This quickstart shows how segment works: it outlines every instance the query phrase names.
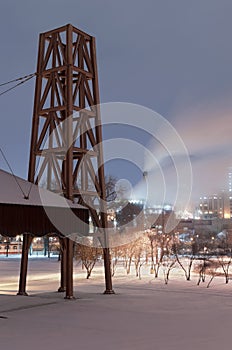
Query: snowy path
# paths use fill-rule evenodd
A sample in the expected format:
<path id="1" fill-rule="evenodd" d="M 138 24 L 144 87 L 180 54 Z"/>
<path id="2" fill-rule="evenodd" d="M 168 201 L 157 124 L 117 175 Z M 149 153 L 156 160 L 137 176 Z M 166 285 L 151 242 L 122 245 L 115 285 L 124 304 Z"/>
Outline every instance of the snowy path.
<path id="1" fill-rule="evenodd" d="M 1 275 L 0 290 L 0 316 L 8 318 L 0 318 L 0 339 L 1 349 L 12 350 L 18 348 L 27 350 L 31 349 L 68 350 L 74 349 L 87 350 L 93 349 L 110 350 L 120 349 L 125 350 L 180 350 L 185 349 L 212 350 L 216 349 L 227 350 L 231 345 L 232 295 L 232 283 L 226 286 L 222 278 L 208 290 L 204 285 L 196 286 L 196 281 L 185 282 L 184 278 L 177 281 L 171 280 L 167 286 L 161 280 L 155 281 L 148 275 L 140 281 L 132 277 L 127 278 L 121 274 L 114 278 L 114 285 L 117 295 L 102 295 L 103 287 L 103 277 L 101 268 L 96 272 L 90 280 L 86 282 L 79 266 L 75 269 L 79 271 L 75 281 L 75 288 L 78 299 L 71 301 L 63 300 L 63 294 L 54 292 L 58 286 L 58 278 L 59 266 L 56 260 L 30 260 L 29 287 L 31 297 L 22 297 L 14 295 L 17 288 L 17 271 L 19 265 L 17 259 L 7 260 L 0 260 Z"/>

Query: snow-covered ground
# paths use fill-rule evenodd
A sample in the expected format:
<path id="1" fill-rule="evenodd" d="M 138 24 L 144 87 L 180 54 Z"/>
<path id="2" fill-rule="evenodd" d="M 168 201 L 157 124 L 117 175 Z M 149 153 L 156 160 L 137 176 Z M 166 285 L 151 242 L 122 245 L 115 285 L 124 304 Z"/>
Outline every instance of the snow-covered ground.
<path id="1" fill-rule="evenodd" d="M 122 268 L 118 269 L 113 280 L 116 295 L 103 295 L 104 287 L 104 278 L 102 267 L 98 266 L 89 280 L 85 280 L 85 274 L 80 265 L 74 264 L 76 300 L 63 300 L 63 294 L 55 292 L 59 286 L 59 264 L 55 258 L 30 258 L 29 264 L 28 287 L 29 297 L 16 296 L 19 270 L 19 258 L 0 258 L 0 349 L 7 350 L 22 349 L 71 350 L 75 349 L 86 350 L 94 349 L 109 350 L 177 350 L 188 349 L 211 350 L 218 349 L 225 350 L 230 348 L 231 344 L 232 298 L 232 282 L 226 285 L 223 278 L 217 277 L 208 289 L 205 284 L 196 285 L 197 277 L 193 276 L 192 281 L 185 281 L 181 271 L 171 271 L 169 284 L 165 285 L 162 278 L 155 280 L 153 275 L 148 274 L 149 270 L 144 267 L 142 280 L 135 278 L 133 274 L 128 277 Z"/>

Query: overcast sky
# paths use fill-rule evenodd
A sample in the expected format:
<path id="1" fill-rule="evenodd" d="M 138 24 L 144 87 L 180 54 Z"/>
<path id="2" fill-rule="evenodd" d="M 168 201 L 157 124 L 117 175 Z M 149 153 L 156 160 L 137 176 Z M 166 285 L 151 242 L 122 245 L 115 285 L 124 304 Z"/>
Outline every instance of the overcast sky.
<path id="1" fill-rule="evenodd" d="M 2 0 L 0 7 L 0 37 L 1 49 L 0 82 L 4 82 L 36 71 L 36 64 L 39 33 L 70 23 L 96 37 L 97 47 L 101 101 L 105 102 L 118 101 L 136 103 L 150 108 L 169 120 L 183 138 L 192 160 L 194 178 L 193 187 L 193 197 L 196 198 L 202 194 L 215 192 L 219 189 L 227 187 L 227 168 L 232 162 L 232 0 L 117 0 L 39 0 Z M 27 174 L 34 87 L 34 79 L 30 82 L 1 97 L 1 114 L 0 145 L 4 150 L 16 174 L 25 178 Z M 7 168 L 0 157 L 1 168 Z"/>

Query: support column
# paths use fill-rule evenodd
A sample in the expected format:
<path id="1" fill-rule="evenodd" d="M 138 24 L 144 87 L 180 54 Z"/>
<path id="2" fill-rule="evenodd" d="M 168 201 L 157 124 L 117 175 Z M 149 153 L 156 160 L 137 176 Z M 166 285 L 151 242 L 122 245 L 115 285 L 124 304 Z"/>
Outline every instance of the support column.
<path id="1" fill-rule="evenodd" d="M 96 136 L 99 153 L 98 156 L 98 176 L 101 189 L 101 199 L 100 203 L 101 209 L 100 207 L 101 215 L 101 226 L 104 230 L 104 246 L 103 251 L 105 274 L 105 285 L 106 289 L 104 294 L 115 294 L 115 293 L 112 287 L 111 264 L 110 256 L 109 243 L 107 234 L 107 230 L 108 224 L 107 219 L 106 196 L 105 180 L 104 167 L 104 162 L 102 144 L 102 127 L 100 115 L 100 109 L 99 105 L 100 103 L 100 99 L 98 79 L 98 73 L 96 57 L 96 46 L 95 39 L 93 36 L 91 43 L 91 48 L 93 67 L 94 74 L 93 83 L 93 90 L 94 102 L 96 106 L 97 111 L 97 115 L 96 117 L 97 121 L 95 129 L 96 131 Z"/>
<path id="2" fill-rule="evenodd" d="M 73 294 L 73 259 L 74 243 L 71 239 L 67 238 L 67 255 L 66 274 L 66 294 L 65 299 L 75 299 L 74 295 Z"/>
<path id="3" fill-rule="evenodd" d="M 60 288 L 59 286 L 58 292 L 65 292 L 66 290 L 66 279 L 67 261 L 67 238 L 62 238 L 64 239 L 60 239 L 61 254 L 60 271 Z"/>
<path id="4" fill-rule="evenodd" d="M 115 293 L 112 286 L 112 282 L 111 267 L 111 263 L 110 252 L 109 248 L 103 248 L 104 263 L 105 275 L 105 284 L 106 290 L 105 288 L 104 294 L 115 294 Z"/>
<path id="5" fill-rule="evenodd" d="M 28 262 L 28 254 L 29 250 L 32 240 L 32 236 L 29 234 L 25 234 L 24 233 L 23 238 L 22 254 L 21 261 L 20 274 L 19 285 L 19 289 L 17 295 L 22 295 L 27 296 L 26 287 L 27 274 Z"/>

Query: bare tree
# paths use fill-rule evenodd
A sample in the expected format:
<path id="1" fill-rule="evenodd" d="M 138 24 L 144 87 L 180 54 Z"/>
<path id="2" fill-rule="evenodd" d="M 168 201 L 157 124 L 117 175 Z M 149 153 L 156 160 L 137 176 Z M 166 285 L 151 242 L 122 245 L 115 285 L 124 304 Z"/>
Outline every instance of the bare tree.
<path id="1" fill-rule="evenodd" d="M 111 269 L 112 277 L 114 276 L 117 268 L 118 263 L 121 258 L 122 260 L 124 256 L 124 252 L 123 254 L 125 247 L 123 246 L 119 246 L 111 248 Z"/>
<path id="2" fill-rule="evenodd" d="M 195 265 L 195 271 L 198 272 L 198 280 L 197 284 L 198 286 L 201 282 L 205 282 L 206 280 L 206 276 L 209 276 L 209 281 L 207 285 L 207 287 L 208 289 L 210 285 L 214 278 L 218 275 L 217 271 L 220 266 L 217 261 L 211 260 L 211 258 L 206 256 L 201 256 L 203 257 L 199 258 L 199 263 Z"/>
<path id="3" fill-rule="evenodd" d="M 150 241 L 150 246 L 151 268 L 151 273 L 155 272 L 155 278 L 157 278 L 159 274 L 160 266 L 161 268 L 163 262 L 164 256 L 169 256 L 171 252 L 173 245 L 175 241 L 175 237 L 174 232 L 166 232 L 165 230 L 167 222 L 171 219 L 173 215 L 173 211 L 166 211 L 162 210 L 162 212 L 157 216 L 148 233 L 148 237 Z"/>
<path id="4" fill-rule="evenodd" d="M 172 249 L 173 247 L 173 252 L 179 265 L 182 269 L 184 272 L 185 277 L 187 281 L 190 281 L 191 277 L 191 273 L 193 265 L 193 263 L 196 257 L 196 255 L 198 251 L 196 242 L 193 241 L 195 240 L 191 240 L 188 244 L 180 242 L 181 243 L 174 243 Z"/>
<path id="5" fill-rule="evenodd" d="M 205 282 L 206 274 L 207 263 L 206 258 L 202 258 L 200 263 L 197 265 L 197 269 L 199 272 L 199 276 L 197 284 L 198 286 L 201 282 Z"/>
<path id="6" fill-rule="evenodd" d="M 165 256 L 163 260 L 162 267 L 163 271 L 164 279 L 165 284 L 168 284 L 170 274 L 171 270 L 175 268 L 176 266 L 177 259 L 170 256 Z"/>
<path id="7" fill-rule="evenodd" d="M 150 273 L 154 273 L 154 266 L 155 262 L 154 258 L 155 250 L 155 235 L 153 234 L 148 234 L 148 238 L 150 243 L 150 254 L 151 260 Z"/>
<path id="8" fill-rule="evenodd" d="M 207 285 L 207 287 L 208 289 L 210 285 L 213 280 L 217 275 L 217 270 L 219 266 L 219 264 L 217 262 L 213 261 L 209 261 L 208 264 L 207 268 L 206 272 L 207 270 L 207 275 L 211 276 L 210 277 L 209 281 Z"/>
<path id="9" fill-rule="evenodd" d="M 106 198 L 107 202 L 111 202 L 115 200 L 117 196 L 117 192 L 116 191 L 115 186 L 117 182 L 117 178 L 112 175 L 109 175 L 105 176 L 105 182 Z"/>
<path id="10" fill-rule="evenodd" d="M 162 266 L 164 256 L 168 256 L 171 252 L 172 247 L 173 243 L 173 237 L 172 233 L 166 233 L 160 232 L 157 230 L 151 234 L 148 235 L 150 240 L 151 263 L 151 269 L 155 274 L 155 278 L 157 278 L 159 274 L 160 267 Z"/>
<path id="11" fill-rule="evenodd" d="M 137 278 L 138 276 L 140 280 L 141 278 L 141 268 L 144 264 L 148 262 L 148 254 L 149 242 L 147 236 L 144 236 L 135 241 L 135 245 L 133 251 L 133 261 L 135 266 L 136 276 Z"/>
<path id="12" fill-rule="evenodd" d="M 217 260 L 219 264 L 223 271 L 223 273 L 225 277 L 225 283 L 228 284 L 229 280 L 229 271 L 231 264 L 232 260 L 231 253 L 231 248 L 229 248 L 223 252 L 224 254 L 225 255 L 219 254 L 221 253 L 217 254 Z"/>
<path id="13" fill-rule="evenodd" d="M 83 267 L 85 268 L 87 273 L 86 278 L 89 279 L 91 275 L 93 269 L 98 259 L 102 257 L 102 249 L 100 248 L 94 247 L 87 245 L 77 243 L 75 247 L 75 258 L 80 261 L 81 261 Z"/>
<path id="14" fill-rule="evenodd" d="M 196 266 L 196 268 L 199 274 L 199 276 L 197 284 L 198 286 L 201 282 L 205 282 L 206 278 L 207 268 L 210 267 L 210 258 L 207 246 L 205 246 L 202 251 L 198 258 L 199 263 Z"/>
<path id="15" fill-rule="evenodd" d="M 134 252 L 136 248 L 136 241 L 134 241 L 124 246 L 123 254 L 124 264 L 126 271 L 127 274 L 129 274 L 131 269 L 131 265 L 133 260 Z"/>

